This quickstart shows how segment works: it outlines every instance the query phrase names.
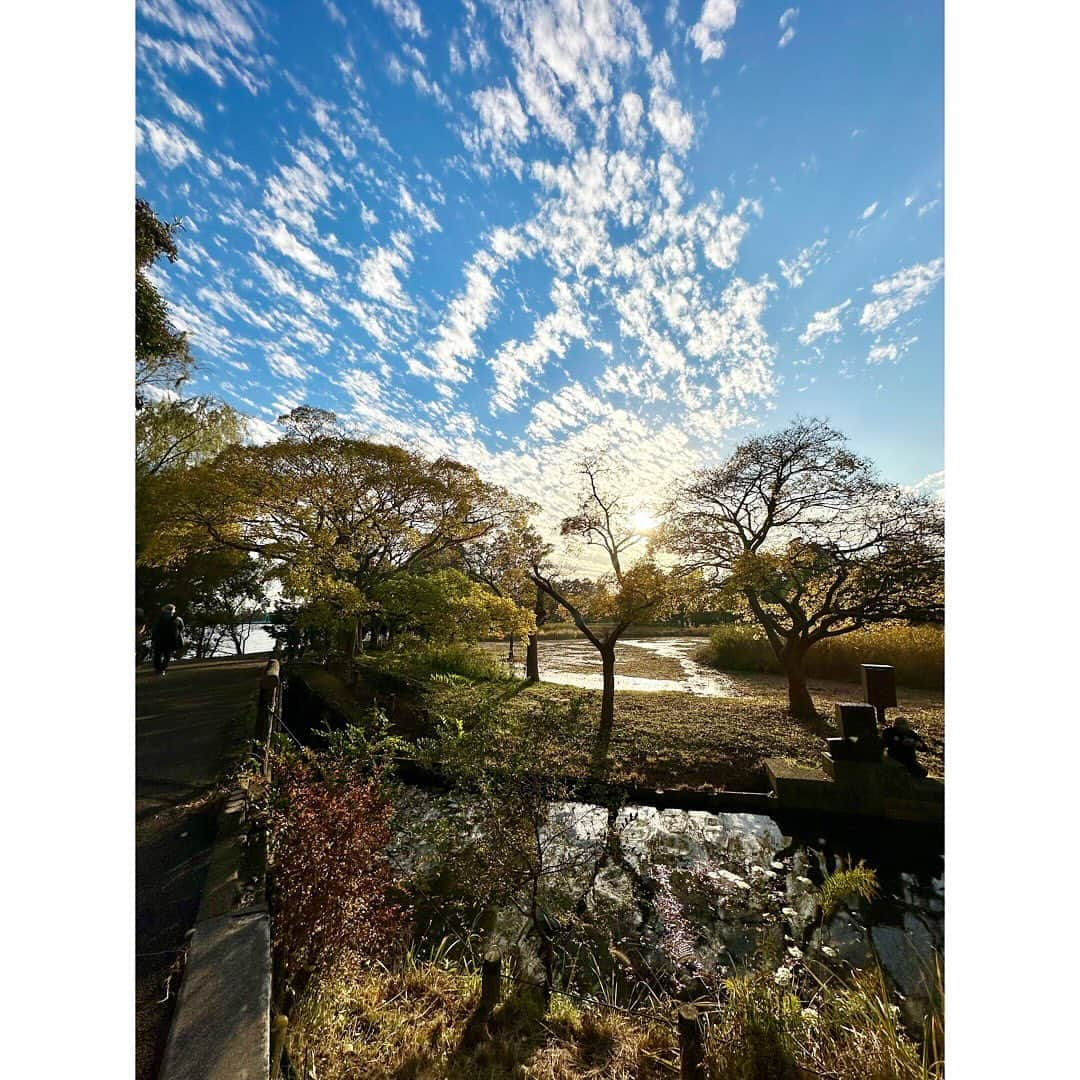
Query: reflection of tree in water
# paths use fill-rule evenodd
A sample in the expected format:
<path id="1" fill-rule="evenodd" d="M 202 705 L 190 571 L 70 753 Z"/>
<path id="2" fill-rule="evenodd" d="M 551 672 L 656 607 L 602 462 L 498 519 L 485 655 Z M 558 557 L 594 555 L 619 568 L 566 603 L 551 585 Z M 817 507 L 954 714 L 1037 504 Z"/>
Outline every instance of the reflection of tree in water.
<path id="1" fill-rule="evenodd" d="M 856 856 L 783 834 L 773 820 L 758 816 L 659 811 L 648 807 L 600 807 L 546 799 L 543 792 L 516 790 L 507 797 L 460 801 L 454 814 L 438 814 L 450 843 L 442 846 L 426 881 L 444 929 L 473 934 L 476 953 L 492 940 L 519 953 L 524 970 L 534 969 L 547 986 L 594 994 L 603 986 L 625 1003 L 655 993 L 691 998 L 714 988 L 739 965 L 790 965 L 803 956 L 830 964 L 846 960 L 862 964 L 879 959 L 905 993 L 912 989 L 912 961 L 899 955 L 905 949 L 925 964 L 927 949 L 940 946 L 942 897 L 928 874 L 882 870 L 882 894 L 870 903 L 852 898 L 822 927 L 818 893 L 825 876 L 854 863 Z M 458 915 L 457 927 L 446 925 L 449 908 Z"/>

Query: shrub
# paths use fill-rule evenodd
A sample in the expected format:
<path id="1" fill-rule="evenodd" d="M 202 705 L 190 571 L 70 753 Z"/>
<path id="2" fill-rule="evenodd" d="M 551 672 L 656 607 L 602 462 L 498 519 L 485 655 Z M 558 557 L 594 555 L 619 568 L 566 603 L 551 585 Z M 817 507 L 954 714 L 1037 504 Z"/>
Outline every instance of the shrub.
<path id="1" fill-rule="evenodd" d="M 387 855 L 392 807 L 378 775 L 367 774 L 359 764 L 309 752 L 302 755 L 277 755 L 274 763 L 275 785 L 270 811 L 270 852 L 273 866 L 274 940 L 285 981 L 296 992 L 300 992 L 312 974 L 332 964 L 346 951 L 361 957 L 380 956 L 401 937 L 407 923 L 406 912 L 390 898 L 394 883 Z"/>
<path id="2" fill-rule="evenodd" d="M 859 681 L 861 663 L 885 663 L 896 667 L 897 682 L 910 687 L 938 689 L 944 687 L 944 631 L 936 626 L 911 626 L 904 624 L 883 624 L 818 642 L 807 652 L 805 664 L 807 676 L 817 678 L 853 682 Z M 720 626 L 711 636 L 709 642 L 698 654 L 698 661 L 720 670 L 781 673 L 782 669 L 762 631 L 752 624 Z"/>
<path id="3" fill-rule="evenodd" d="M 459 676 L 471 680 L 502 680 L 510 678 L 510 674 L 496 657 L 481 648 L 462 642 L 433 643 L 421 641 L 412 637 L 403 637 L 392 651 L 370 653 L 356 660 L 356 667 L 364 679 L 371 684 L 395 684 L 394 688 L 401 692 L 410 686 L 415 689 L 435 675 Z"/>

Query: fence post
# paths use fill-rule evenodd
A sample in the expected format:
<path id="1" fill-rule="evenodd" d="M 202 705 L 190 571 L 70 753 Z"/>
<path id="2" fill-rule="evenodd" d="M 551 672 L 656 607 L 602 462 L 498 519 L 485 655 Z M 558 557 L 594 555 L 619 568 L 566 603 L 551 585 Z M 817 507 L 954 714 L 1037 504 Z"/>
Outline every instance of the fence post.
<path id="1" fill-rule="evenodd" d="M 280 662 L 276 659 L 271 659 L 267 663 L 260 680 L 258 703 L 258 710 L 256 736 L 264 745 L 264 771 L 269 772 L 269 756 L 275 721 L 280 709 L 281 695 Z"/>
<path id="2" fill-rule="evenodd" d="M 492 1010 L 499 1002 L 501 998 L 501 952 L 497 949 L 491 949 L 485 953 L 482 964 L 481 1003 L 481 1008 L 488 1011 Z"/>
<path id="3" fill-rule="evenodd" d="M 682 1004 L 677 1008 L 677 1018 L 680 1048 L 680 1075 L 683 1080 L 705 1080 L 703 1030 L 699 1011 L 694 1005 Z"/>

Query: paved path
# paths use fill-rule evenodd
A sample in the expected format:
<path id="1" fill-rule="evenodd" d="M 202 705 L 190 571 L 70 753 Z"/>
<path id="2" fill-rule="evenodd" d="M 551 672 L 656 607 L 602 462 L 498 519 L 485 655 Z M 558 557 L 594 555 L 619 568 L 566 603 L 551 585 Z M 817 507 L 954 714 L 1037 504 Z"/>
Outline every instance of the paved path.
<path id="1" fill-rule="evenodd" d="M 222 773 L 245 735 L 245 711 L 254 703 L 259 675 L 267 656 L 174 663 L 164 678 L 141 666 L 136 673 L 136 949 L 136 957 L 136 1080 L 153 1080 L 163 1052 L 177 987 L 176 976 L 172 978 L 168 1001 L 160 1001 L 167 976 L 197 914 L 210 848 L 214 839 Z"/>

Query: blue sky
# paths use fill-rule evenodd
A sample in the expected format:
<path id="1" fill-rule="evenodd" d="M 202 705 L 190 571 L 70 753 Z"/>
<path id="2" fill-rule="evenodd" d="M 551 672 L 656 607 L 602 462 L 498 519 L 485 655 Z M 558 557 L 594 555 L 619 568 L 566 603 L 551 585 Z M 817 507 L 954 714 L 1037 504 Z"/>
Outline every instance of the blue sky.
<path id="1" fill-rule="evenodd" d="M 587 449 L 606 448 L 633 497 L 647 505 L 690 467 L 719 460 L 747 432 L 780 426 L 797 413 L 827 416 L 894 481 L 943 490 L 943 31 L 941 3 L 783 3 L 719 0 L 474 0 L 324 0 L 274 5 L 245 0 L 144 0 L 137 8 L 137 186 L 162 217 L 184 217 L 180 261 L 157 274 L 200 365 L 189 391 L 216 393 L 252 417 L 252 437 L 273 438 L 275 417 L 300 402 L 333 409 L 365 435 L 453 455 L 543 504 L 552 521 L 569 509 L 574 462 Z"/>

